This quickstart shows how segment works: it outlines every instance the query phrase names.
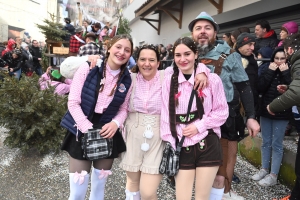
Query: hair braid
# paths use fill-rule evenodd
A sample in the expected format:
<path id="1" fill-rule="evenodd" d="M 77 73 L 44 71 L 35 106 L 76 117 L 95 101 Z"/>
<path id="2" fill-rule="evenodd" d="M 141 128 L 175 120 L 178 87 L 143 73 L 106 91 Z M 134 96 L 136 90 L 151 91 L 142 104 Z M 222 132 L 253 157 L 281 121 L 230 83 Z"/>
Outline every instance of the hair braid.
<path id="1" fill-rule="evenodd" d="M 172 78 L 171 82 L 172 80 L 174 84 L 174 88 L 170 88 L 174 90 L 174 95 L 178 94 L 178 87 L 179 87 L 178 83 L 178 79 L 179 71 L 178 67 L 174 62 L 173 70 L 174 72 Z M 169 98 L 174 98 L 175 100 L 175 106 L 177 107 L 179 104 L 178 98 L 175 98 L 175 96 Z"/>
<path id="2" fill-rule="evenodd" d="M 103 68 L 103 78 L 106 78 L 106 71 L 107 57 L 104 61 Z M 101 86 L 100 91 L 101 92 L 102 92 L 104 88 L 105 83 Z"/>

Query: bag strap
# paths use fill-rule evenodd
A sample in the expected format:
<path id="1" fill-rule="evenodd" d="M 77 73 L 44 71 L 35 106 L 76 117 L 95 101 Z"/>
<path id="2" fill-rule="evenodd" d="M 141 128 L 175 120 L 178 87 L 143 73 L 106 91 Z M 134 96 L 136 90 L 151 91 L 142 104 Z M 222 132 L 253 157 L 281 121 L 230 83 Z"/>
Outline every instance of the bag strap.
<path id="1" fill-rule="evenodd" d="M 186 119 L 188 122 L 189 118 L 190 112 L 193 101 L 195 94 L 195 90 L 193 89 L 191 93 L 191 96 L 190 96 L 187 112 L 187 116 L 186 114 L 187 119 Z M 177 144 L 176 149 L 176 153 L 180 153 L 185 137 L 186 136 L 182 136 L 182 137 L 179 143 Z M 178 142 L 178 138 L 176 136 L 176 143 Z M 202 116 L 201 117 L 202 119 Z"/>
<path id="2" fill-rule="evenodd" d="M 136 88 L 136 85 L 137 73 L 131 73 L 132 85 L 133 86 L 131 94 L 130 99 L 129 105 L 131 109 L 132 110 L 134 111 L 135 109 L 134 108 L 133 101 Z"/>

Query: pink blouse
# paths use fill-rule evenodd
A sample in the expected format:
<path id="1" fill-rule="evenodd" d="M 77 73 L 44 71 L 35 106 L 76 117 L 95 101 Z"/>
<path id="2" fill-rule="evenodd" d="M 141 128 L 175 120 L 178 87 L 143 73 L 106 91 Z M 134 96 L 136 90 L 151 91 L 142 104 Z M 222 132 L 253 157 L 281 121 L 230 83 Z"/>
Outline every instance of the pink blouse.
<path id="1" fill-rule="evenodd" d="M 221 137 L 220 126 L 224 124 L 228 116 L 228 107 L 223 87 L 222 82 L 218 75 L 214 74 L 208 74 L 208 86 L 202 90 L 204 97 L 204 101 L 203 105 L 204 109 L 204 114 L 202 120 L 199 119 L 193 122 L 198 130 L 198 134 L 190 138 L 186 137 L 183 144 L 184 147 L 191 146 L 197 143 L 208 135 L 208 129 L 213 129 L 216 134 Z M 161 135 L 162 140 L 170 142 L 175 150 L 175 140 L 172 135 L 170 130 L 169 115 L 169 102 L 170 82 L 172 74 L 168 74 L 170 75 L 166 76 L 162 86 L 162 100 L 161 121 L 161 125 L 160 129 Z M 179 84 L 178 93 L 181 92 L 178 98 L 179 104 L 176 108 L 176 114 L 186 114 L 191 93 L 194 83 L 194 73 L 189 80 L 186 80 L 184 76 L 181 71 L 179 71 L 178 82 Z M 176 127 L 179 141 L 182 136 L 182 129 L 188 126 L 185 124 L 177 124 Z M 191 108 L 191 112 L 192 112 L 197 110 L 195 98 Z"/>
<path id="2" fill-rule="evenodd" d="M 135 111 L 146 114 L 151 114 L 156 115 L 161 114 L 162 102 L 162 86 L 160 78 L 160 73 L 158 70 L 153 79 L 149 80 L 144 79 L 141 73 L 139 72 L 136 77 L 135 92 L 133 99 L 133 106 L 135 110 L 132 110 L 128 101 L 127 110 L 126 114 L 123 109 L 115 119 L 120 122 L 124 122 L 127 117 L 127 112 L 135 112 Z M 196 72 L 197 74 L 204 73 L 208 76 L 209 70 L 205 65 L 199 64 Z M 164 79 L 170 75 L 174 73 L 172 67 L 167 67 L 164 71 Z M 130 90 L 130 94 L 131 93 L 133 85 L 132 83 Z"/>
<path id="3" fill-rule="evenodd" d="M 88 120 L 88 116 L 85 116 L 80 106 L 81 102 L 81 96 L 82 88 L 89 72 L 90 72 L 89 65 L 85 63 L 79 67 L 74 76 L 69 95 L 68 102 L 68 108 L 77 125 L 77 127 L 80 131 L 84 133 L 89 129 L 94 125 Z M 106 71 L 106 78 L 104 88 L 102 92 L 99 92 L 99 94 L 95 108 L 95 112 L 100 114 L 104 112 L 113 99 L 113 95 L 109 97 L 109 95 L 116 84 L 120 70 L 111 70 L 107 64 Z M 113 120 L 119 119 L 119 115 L 125 112 L 127 107 L 131 91 L 128 91 L 127 95 L 124 102 L 121 106 L 118 113 Z M 118 121 L 120 125 L 124 121 Z"/>

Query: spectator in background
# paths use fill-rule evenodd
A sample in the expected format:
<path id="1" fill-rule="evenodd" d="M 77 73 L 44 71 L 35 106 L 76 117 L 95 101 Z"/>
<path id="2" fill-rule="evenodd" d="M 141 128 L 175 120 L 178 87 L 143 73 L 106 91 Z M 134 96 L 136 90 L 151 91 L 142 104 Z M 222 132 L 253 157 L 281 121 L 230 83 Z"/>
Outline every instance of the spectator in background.
<path id="1" fill-rule="evenodd" d="M 278 46 L 282 46 L 283 42 L 284 39 L 289 35 L 290 35 L 294 34 L 298 32 L 298 25 L 297 23 L 293 21 L 290 21 L 282 25 L 280 35 L 280 40 L 281 40 L 278 45 Z"/>
<path id="2" fill-rule="evenodd" d="M 30 38 L 26 38 L 25 41 L 25 42 L 28 46 L 30 49 L 32 45 L 31 44 L 31 39 Z"/>
<path id="3" fill-rule="evenodd" d="M 166 48 L 165 47 L 161 47 L 160 50 L 160 61 L 164 59 L 165 59 L 165 58 L 167 54 Z"/>
<path id="4" fill-rule="evenodd" d="M 12 39 L 9 39 L 7 43 L 7 45 L 5 49 L 4 51 L 3 49 L 1 56 L 2 54 L 2 58 L 7 52 L 13 51 L 11 50 L 15 49 L 16 42 Z"/>
<path id="5" fill-rule="evenodd" d="M 158 46 L 158 50 L 160 54 L 161 52 L 161 48 L 165 46 L 163 44 L 159 44 Z"/>
<path id="6" fill-rule="evenodd" d="M 22 39 L 19 37 L 15 37 L 15 41 L 16 43 L 15 48 L 20 50 L 21 52 L 21 47 Z"/>
<path id="7" fill-rule="evenodd" d="M 109 27 L 105 26 L 100 33 L 99 37 L 99 41 L 101 41 L 102 42 L 105 36 L 106 37 L 108 35 Z"/>
<path id="8" fill-rule="evenodd" d="M 234 44 L 231 39 L 231 33 L 224 33 L 222 37 L 222 40 L 227 42 L 228 45 L 232 48 L 233 48 L 233 44 Z"/>
<path id="9" fill-rule="evenodd" d="M 41 76 L 43 73 L 42 67 L 40 63 L 42 59 L 42 51 L 40 49 L 39 44 L 37 40 L 33 40 L 32 43 L 32 47 L 29 49 L 32 55 L 33 59 L 33 64 L 34 70 L 38 76 Z"/>
<path id="10" fill-rule="evenodd" d="M 100 23 L 96 23 L 93 25 L 91 25 L 87 27 L 87 32 L 90 33 L 94 33 L 98 39 L 99 34 L 100 36 L 101 30 L 101 24 Z"/>
<path id="11" fill-rule="evenodd" d="M 28 45 L 24 42 L 22 42 L 21 46 L 22 52 L 21 50 L 22 54 L 22 72 L 27 76 L 31 76 L 34 70 L 33 63 L 33 57 L 29 50 L 29 49 Z"/>
<path id="12" fill-rule="evenodd" d="M 259 185 L 267 187 L 277 184 L 277 177 L 280 168 L 283 155 L 283 145 L 284 133 L 289 120 L 292 116 L 292 112 L 291 108 L 285 110 L 281 112 L 276 114 L 275 116 L 268 113 L 267 109 L 267 105 L 275 99 L 280 95 L 277 90 L 277 86 L 283 84 L 288 85 L 291 81 L 290 71 L 288 66 L 286 56 L 283 48 L 279 48 L 274 51 L 272 56 L 270 65 L 262 70 L 258 83 L 258 89 L 262 96 L 262 110 L 260 120 L 262 138 L 261 155 L 262 155 L 261 160 L 262 167 L 258 173 L 252 176 L 252 179 L 258 182 Z M 269 172 L 270 164 L 271 162 L 271 169 Z"/>
<path id="13" fill-rule="evenodd" d="M 137 59 L 137 55 L 139 51 L 139 47 L 138 46 L 134 46 L 136 47 L 134 48 L 132 56 L 134 59 L 135 61 Z"/>
<path id="14" fill-rule="evenodd" d="M 82 36 L 83 30 L 83 28 L 79 26 L 75 28 L 75 35 L 72 35 L 70 39 L 69 56 L 77 56 L 79 51 L 79 49 L 83 44 L 84 46 L 85 42 Z"/>
<path id="15" fill-rule="evenodd" d="M 131 56 L 129 59 L 127 69 L 128 67 L 128 70 L 132 69 L 136 64 L 136 63 L 133 57 Z"/>
<path id="16" fill-rule="evenodd" d="M 40 40 L 39 45 L 40 50 L 42 53 L 45 47 L 45 42 L 41 41 Z"/>
<path id="17" fill-rule="evenodd" d="M 262 48 L 258 50 L 258 53 L 257 58 L 260 59 L 271 59 L 272 53 L 273 53 L 273 49 L 270 47 L 262 47 Z M 264 71 L 264 69 L 269 67 L 270 61 L 257 61 L 258 67 L 259 67 L 258 70 L 258 76 L 260 76 L 262 71 L 263 69 Z"/>
<path id="18" fill-rule="evenodd" d="M 55 88 L 54 93 L 60 95 L 65 95 L 69 93 L 70 92 L 70 88 L 72 81 L 71 79 L 67 79 L 62 76 L 59 71 L 60 70 L 53 70 L 51 66 L 49 67 L 48 67 L 46 72 L 42 75 L 40 79 L 39 78 L 40 89 L 43 90 L 48 89 L 50 85 L 51 86 Z"/>
<path id="19" fill-rule="evenodd" d="M 85 40 L 86 44 L 80 47 L 78 55 L 80 56 L 91 55 L 99 55 L 101 54 L 100 47 L 95 43 L 97 36 L 93 33 L 88 33 L 85 38 Z"/>
<path id="20" fill-rule="evenodd" d="M 293 106 L 297 106 L 298 111 L 300 111 L 300 86 L 299 88 L 300 82 L 299 76 L 300 72 L 300 32 L 287 37 L 283 42 L 283 46 L 286 54 L 291 66 L 290 69 L 292 78 L 292 82 L 288 85 L 277 85 L 277 89 L 282 95 L 278 98 L 274 99 L 267 107 L 268 112 L 272 115 L 276 115 L 284 110 L 289 109 Z M 300 185 L 300 142 L 298 142 L 295 164 L 295 170 L 296 178 L 295 185 L 292 191 L 291 196 L 284 198 L 291 200 L 300 200 L 300 189 L 299 191 Z"/>
<path id="21" fill-rule="evenodd" d="M 66 24 L 63 29 L 64 31 L 65 29 L 68 33 L 69 34 L 65 36 L 64 39 L 64 40 L 69 42 L 71 36 L 75 34 L 75 29 L 73 25 L 69 23 L 71 23 L 71 20 L 68 18 L 64 18 Z M 64 43 L 65 48 L 66 47 L 69 47 L 69 44 L 68 43 Z"/>
<path id="22" fill-rule="evenodd" d="M 83 23 L 83 32 L 82 37 L 86 37 L 84 36 L 88 33 L 87 28 L 89 26 L 89 22 L 86 20 L 84 20 Z"/>
<path id="23" fill-rule="evenodd" d="M 258 20 L 255 25 L 255 33 L 256 37 L 255 48 L 254 52 L 257 56 L 257 52 L 260 48 L 265 47 L 270 47 L 274 50 L 277 46 L 279 42 L 279 41 L 277 38 L 277 36 L 274 30 L 272 30 L 268 21 L 266 20 Z"/>
<path id="24" fill-rule="evenodd" d="M 2 56 L 2 52 L 6 49 L 7 41 L 3 42 L 0 42 L 0 56 L 1 54 L 0 59 Z"/>
<path id="25" fill-rule="evenodd" d="M 5 65 L 8 69 L 9 75 L 14 77 L 19 80 L 21 75 L 22 59 L 22 54 L 20 50 L 16 49 L 13 50 L 8 52 L 3 55 L 2 59 L 5 63 Z"/>
<path id="26" fill-rule="evenodd" d="M 242 33 L 245 32 L 250 33 L 250 29 L 247 27 L 239 27 L 239 28 L 232 32 L 231 33 L 231 40 L 233 44 L 233 47 L 231 48 L 235 49 L 236 48 L 236 44 L 238 36 Z"/>

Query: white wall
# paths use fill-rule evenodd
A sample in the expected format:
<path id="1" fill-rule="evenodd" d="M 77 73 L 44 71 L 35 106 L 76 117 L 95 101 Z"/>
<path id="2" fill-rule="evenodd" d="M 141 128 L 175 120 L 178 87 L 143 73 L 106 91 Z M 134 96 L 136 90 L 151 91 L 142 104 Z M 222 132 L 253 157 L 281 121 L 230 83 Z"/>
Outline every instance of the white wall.
<path id="1" fill-rule="evenodd" d="M 189 34 L 188 25 L 200 12 L 205 11 L 212 16 L 217 15 L 217 10 L 211 3 L 207 1 L 193 0 L 184 0 L 184 7 L 182 24 L 182 28 L 180 30 L 177 23 L 171 17 L 164 13 L 162 13 L 161 28 L 160 35 L 157 34 L 157 31 L 144 21 L 135 18 L 134 11 L 140 7 L 145 1 L 143 0 L 135 0 L 130 4 L 124 12 L 124 17 L 128 18 L 131 22 L 130 26 L 132 30 L 131 34 L 135 46 L 139 45 L 139 42 L 144 41 L 147 43 L 157 44 L 161 43 L 165 45 L 170 43 L 174 43 L 178 38 Z M 246 0 L 248 1 L 240 0 L 224 0 L 224 4 L 223 8 L 224 12 L 226 12 L 258 1 L 260 0 Z M 173 12 L 173 15 L 178 18 L 179 14 L 177 12 Z M 151 18 L 153 17 L 150 15 L 145 18 Z M 156 27 L 157 24 L 158 23 L 152 22 Z M 158 15 L 152 15 L 157 18 L 158 18 Z M 194 9 L 198 7 L 200 9 Z"/>

